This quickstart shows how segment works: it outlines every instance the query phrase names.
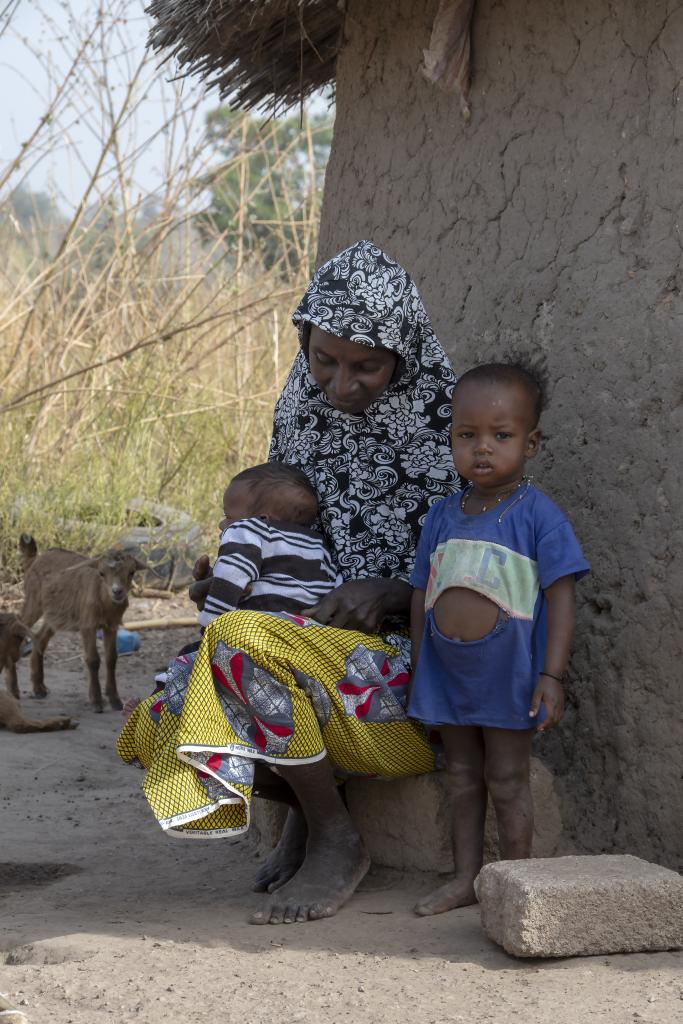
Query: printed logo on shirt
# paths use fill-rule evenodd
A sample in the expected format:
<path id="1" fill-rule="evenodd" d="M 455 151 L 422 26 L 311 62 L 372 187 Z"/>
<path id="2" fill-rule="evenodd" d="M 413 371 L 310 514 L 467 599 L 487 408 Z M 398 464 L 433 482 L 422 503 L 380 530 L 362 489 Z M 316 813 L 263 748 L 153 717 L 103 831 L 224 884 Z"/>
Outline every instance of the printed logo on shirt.
<path id="1" fill-rule="evenodd" d="M 535 605 L 539 591 L 539 576 L 537 562 L 502 545 L 486 541 L 457 538 L 452 538 L 437 546 L 430 559 L 430 571 L 426 594 L 425 607 L 430 609 L 445 590 L 455 587 L 473 590 L 488 598 L 514 618 L 532 620 Z"/>

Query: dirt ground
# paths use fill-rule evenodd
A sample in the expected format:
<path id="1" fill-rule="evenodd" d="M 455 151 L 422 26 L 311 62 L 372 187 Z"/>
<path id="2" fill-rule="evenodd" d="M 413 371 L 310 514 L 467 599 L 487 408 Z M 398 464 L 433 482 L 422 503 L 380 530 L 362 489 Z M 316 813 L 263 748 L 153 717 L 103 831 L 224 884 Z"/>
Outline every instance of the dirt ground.
<path id="1" fill-rule="evenodd" d="M 96 1024 L 110 1021 L 152 1024 L 173 1020 L 205 1024 L 367 1021 L 376 1024 L 407 1018 L 417 1023 L 572 1024 L 588 1019 L 616 1024 L 669 1024 L 683 1017 L 683 957 L 674 953 L 569 959 L 555 962 L 517 962 L 488 940 L 480 928 L 477 907 L 420 920 L 410 910 L 417 896 L 434 885 L 435 878 L 373 869 L 350 904 L 334 919 L 304 925 L 252 927 L 244 919 L 259 899 L 249 888 L 260 857 L 250 840 L 190 842 L 166 837 L 153 821 L 140 789 L 141 773 L 120 763 L 113 748 L 120 721 L 118 713 L 93 714 L 86 705 L 86 689 L 76 638 L 66 635 L 54 639 L 48 653 L 46 677 L 51 696 L 40 704 L 28 700 L 28 664 L 21 662 L 20 681 L 25 704 L 36 716 L 67 712 L 81 721 L 77 731 L 21 736 L 0 733 L 0 798 L 2 811 L 0 985 L 33 1024 Z M 187 629 L 144 634 L 142 651 L 119 660 L 119 686 L 122 696 L 148 692 L 152 672 L 193 633 Z M 160 611 L 135 601 L 129 619 Z M 182 602 L 164 607 L 164 614 L 188 614 Z"/>

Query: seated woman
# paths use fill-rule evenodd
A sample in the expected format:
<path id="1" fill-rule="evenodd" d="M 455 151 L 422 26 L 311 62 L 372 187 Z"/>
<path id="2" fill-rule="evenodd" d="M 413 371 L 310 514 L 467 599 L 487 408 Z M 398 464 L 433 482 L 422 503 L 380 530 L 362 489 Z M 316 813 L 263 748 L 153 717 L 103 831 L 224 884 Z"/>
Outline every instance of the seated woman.
<path id="1" fill-rule="evenodd" d="M 326 263 L 315 275 L 293 317 L 302 344 L 275 411 L 270 458 L 299 466 L 309 477 L 319 500 L 319 527 L 344 582 L 301 616 L 237 610 L 210 623 L 190 673 L 179 658 L 170 669 L 163 698 L 141 703 L 118 740 L 124 760 L 139 759 L 148 770 L 144 790 L 161 827 L 202 836 L 237 835 L 248 829 L 251 793 L 288 799 L 291 804 L 282 839 L 257 877 L 256 889 L 270 893 L 252 923 L 307 921 L 332 915 L 348 900 L 369 867 L 369 859 L 341 798 L 337 780 L 354 776 L 393 778 L 432 771 L 433 755 L 422 728 L 405 717 L 405 698 L 410 668 L 410 648 L 406 628 L 411 592 L 408 582 L 420 526 L 431 504 L 458 486 L 449 446 L 450 399 L 455 378 L 413 283 L 403 268 L 370 242 L 360 241 Z M 200 604 L 207 581 L 193 587 Z"/>

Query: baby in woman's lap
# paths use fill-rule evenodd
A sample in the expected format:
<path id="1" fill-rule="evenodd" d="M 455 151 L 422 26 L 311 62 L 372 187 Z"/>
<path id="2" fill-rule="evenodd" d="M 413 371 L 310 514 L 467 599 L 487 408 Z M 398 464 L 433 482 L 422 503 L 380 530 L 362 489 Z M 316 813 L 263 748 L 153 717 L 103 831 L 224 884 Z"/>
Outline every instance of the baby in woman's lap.
<path id="1" fill-rule="evenodd" d="M 341 582 L 320 534 L 313 528 L 318 514 L 318 504 L 314 490 L 302 470 L 284 463 L 270 462 L 249 468 L 236 475 L 225 490 L 223 498 L 223 516 L 219 525 L 221 537 L 209 588 L 198 617 L 199 624 L 203 629 L 219 616 L 237 610 L 298 614 L 315 605 Z M 191 665 L 199 645 L 198 641 L 183 648 L 179 655 Z M 124 706 L 123 713 L 126 720 L 141 701 L 137 698 L 130 698 Z M 163 689 L 167 673 L 160 673 L 156 678 L 158 692 Z"/>

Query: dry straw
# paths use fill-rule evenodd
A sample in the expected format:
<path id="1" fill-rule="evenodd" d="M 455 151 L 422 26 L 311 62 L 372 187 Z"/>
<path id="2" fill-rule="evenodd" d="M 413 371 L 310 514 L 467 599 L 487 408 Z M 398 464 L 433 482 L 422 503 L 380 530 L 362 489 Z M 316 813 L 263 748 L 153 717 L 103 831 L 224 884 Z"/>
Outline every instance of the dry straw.
<path id="1" fill-rule="evenodd" d="M 30 530 L 42 546 L 54 543 L 83 548 L 106 543 L 121 529 L 127 498 L 140 496 L 175 505 L 196 516 L 211 536 L 219 511 L 219 496 L 229 475 L 266 455 L 274 403 L 297 342 L 287 317 L 309 277 L 316 245 L 319 196 L 311 168 L 309 189 L 271 230 L 287 241 L 289 255 L 268 266 L 259 251 L 242 245 L 251 188 L 248 175 L 237 175 L 243 186 L 229 248 L 223 234 L 205 230 L 201 241 L 193 220 L 208 199 L 201 186 L 210 179 L 215 156 L 196 127 L 201 120 L 200 97 L 175 83 L 164 86 L 165 121 L 156 134 L 165 140 L 163 164 L 154 196 L 142 195 L 134 184 L 137 160 L 151 141 L 136 130 L 147 94 L 162 77 L 148 55 L 131 67 L 132 39 L 147 28 L 132 16 L 140 5 L 122 0 L 93 7 L 89 18 L 71 19 L 67 33 L 53 25 L 64 49 L 63 74 L 53 85 L 38 125 L 26 125 L 26 141 L 0 169 L 0 235 L 4 268 L 0 275 L 0 429 L 3 469 L 0 479 L 0 576 L 16 572 L 15 544 L 19 531 Z M 78 119 L 97 140 L 99 149 L 80 198 L 59 225 L 16 219 L 12 198 L 28 173 L 56 147 L 77 149 L 71 128 Z M 288 153 L 279 150 L 274 123 L 264 125 L 260 137 L 272 169 L 287 167 Z M 302 128 L 311 155 L 311 122 L 304 116 Z M 248 157 L 238 148 L 230 166 L 239 167 Z"/>
<path id="2" fill-rule="evenodd" d="M 336 61 L 345 15 L 345 3 L 332 0 L 229 0 L 151 0 L 148 10 L 153 19 L 151 43 L 165 57 L 172 57 L 184 72 L 195 74 L 212 86 L 217 86 L 222 96 L 230 95 L 240 108 L 280 109 L 302 101 L 317 90 L 334 82 Z"/>

